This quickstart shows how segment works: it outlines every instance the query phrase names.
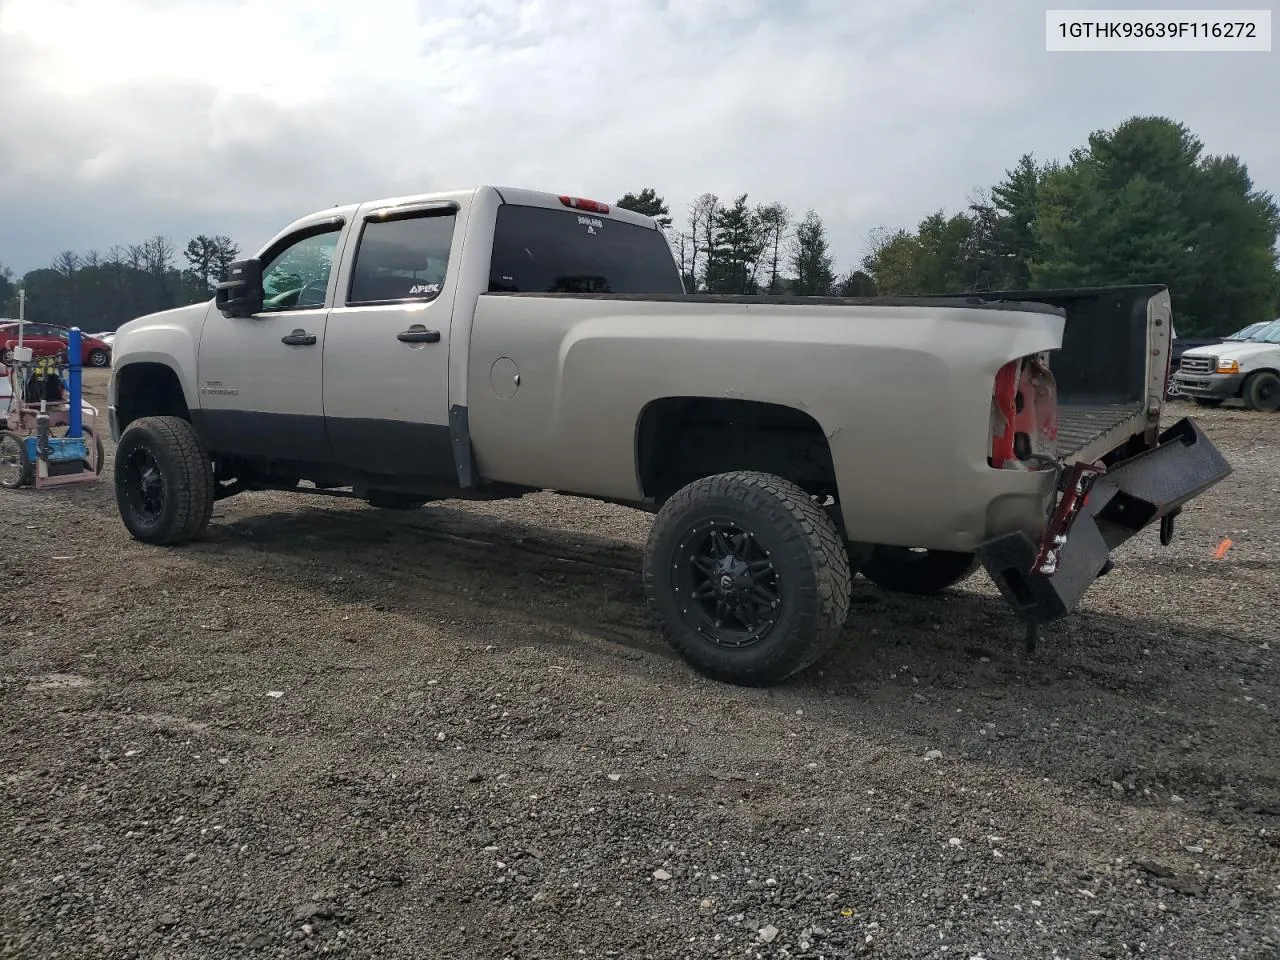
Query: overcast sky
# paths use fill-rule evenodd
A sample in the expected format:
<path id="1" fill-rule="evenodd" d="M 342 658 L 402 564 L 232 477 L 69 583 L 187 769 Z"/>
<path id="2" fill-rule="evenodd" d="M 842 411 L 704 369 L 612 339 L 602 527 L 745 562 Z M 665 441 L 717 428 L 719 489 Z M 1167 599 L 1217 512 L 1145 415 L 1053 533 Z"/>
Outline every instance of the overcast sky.
<path id="1" fill-rule="evenodd" d="M 1091 133 L 1137 113 L 1168 115 L 1186 122 L 1212 152 L 1239 154 L 1261 188 L 1280 193 L 1279 54 L 1046 54 L 1043 4 L 1016 0 L 341 0 L 0 0 L 0 262 L 19 272 L 47 264 L 60 249 L 103 249 L 163 232 L 181 244 L 197 232 L 230 234 L 249 253 L 294 217 L 335 203 L 485 183 L 554 190 L 607 200 L 652 184 L 682 221 L 688 201 L 703 191 L 785 202 L 798 215 L 811 206 L 826 219 L 840 270 L 854 264 L 875 225 L 909 226 L 934 209 L 961 209 L 974 188 L 997 181 L 1023 151 L 1060 158 Z"/>

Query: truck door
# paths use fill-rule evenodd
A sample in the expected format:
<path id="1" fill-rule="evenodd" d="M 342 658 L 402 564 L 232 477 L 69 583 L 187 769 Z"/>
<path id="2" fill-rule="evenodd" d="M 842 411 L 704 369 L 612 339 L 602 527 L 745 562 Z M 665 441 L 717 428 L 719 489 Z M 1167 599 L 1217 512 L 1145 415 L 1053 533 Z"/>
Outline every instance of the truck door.
<path id="1" fill-rule="evenodd" d="M 457 479 L 448 418 L 448 350 L 455 279 L 449 271 L 459 208 L 455 202 L 439 202 L 417 207 L 361 210 L 352 235 L 356 248 L 341 302 L 330 312 L 324 342 L 323 405 L 328 436 L 337 463 L 374 475 Z"/>
<path id="2" fill-rule="evenodd" d="M 345 224 L 339 219 L 306 226 L 275 243 L 262 257 L 264 310 L 248 318 L 227 318 L 211 306 L 202 331 L 198 359 L 199 427 L 209 449 L 222 454 L 317 463 L 329 462 L 330 456 L 322 409 L 322 355 L 329 304 L 334 303 L 337 261 Z"/>

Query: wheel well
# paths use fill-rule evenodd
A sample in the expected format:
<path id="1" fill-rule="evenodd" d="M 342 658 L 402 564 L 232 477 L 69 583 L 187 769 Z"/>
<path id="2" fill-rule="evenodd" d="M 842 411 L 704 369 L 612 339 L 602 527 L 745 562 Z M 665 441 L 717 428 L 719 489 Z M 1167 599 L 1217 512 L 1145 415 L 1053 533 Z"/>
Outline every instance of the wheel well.
<path id="1" fill-rule="evenodd" d="M 175 372 L 164 364 L 152 362 L 128 364 L 116 373 L 116 414 L 119 428 L 122 432 L 132 421 L 147 416 L 175 416 L 190 421 L 190 414 L 180 382 Z"/>
<path id="2" fill-rule="evenodd" d="M 636 433 L 638 476 L 643 494 L 661 503 L 682 486 L 704 476 L 736 470 L 759 470 L 789 479 L 814 496 L 838 498 L 834 466 L 825 432 L 812 416 L 795 408 L 764 402 L 723 398 L 671 397 L 652 402 L 641 412 Z"/>

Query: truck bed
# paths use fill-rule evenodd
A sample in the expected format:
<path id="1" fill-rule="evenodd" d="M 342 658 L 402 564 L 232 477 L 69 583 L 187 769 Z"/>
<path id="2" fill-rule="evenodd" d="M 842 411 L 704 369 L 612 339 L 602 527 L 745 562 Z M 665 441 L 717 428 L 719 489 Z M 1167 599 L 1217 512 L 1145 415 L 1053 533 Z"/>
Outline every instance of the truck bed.
<path id="1" fill-rule="evenodd" d="M 1049 364 L 1057 385 L 1058 421 L 1058 456 L 1066 461 L 1095 461 L 1124 446 L 1133 437 L 1142 435 L 1149 425 L 1147 415 L 1152 371 L 1161 371 L 1161 383 L 1168 349 L 1168 294 L 1164 286 L 1151 284 L 1122 287 L 1000 292 L 985 293 L 986 297 L 1016 303 L 1041 303 L 1064 310 L 1065 319 L 1062 347 L 1051 354 Z"/>
<path id="2" fill-rule="evenodd" d="M 1083 460 L 1090 461 L 1098 459 L 1124 443 L 1128 438 L 1143 431 L 1145 418 L 1144 405 L 1140 402 L 1098 404 L 1070 403 L 1058 407 L 1058 456 L 1067 461 Z"/>

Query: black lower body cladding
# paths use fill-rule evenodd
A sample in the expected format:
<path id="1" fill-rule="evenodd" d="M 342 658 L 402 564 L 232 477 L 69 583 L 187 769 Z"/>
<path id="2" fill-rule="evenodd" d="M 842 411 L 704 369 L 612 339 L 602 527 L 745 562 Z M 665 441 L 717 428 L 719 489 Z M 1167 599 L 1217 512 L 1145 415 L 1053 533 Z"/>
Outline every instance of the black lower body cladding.
<path id="1" fill-rule="evenodd" d="M 717 680 L 755 687 L 779 682 L 809 667 L 825 654 L 840 633 L 849 605 L 851 577 L 845 545 L 829 516 L 801 488 L 776 476 L 745 471 L 716 475 L 690 483 L 667 500 L 656 517 L 644 555 L 644 581 L 647 599 L 663 636 L 697 670 Z"/>

